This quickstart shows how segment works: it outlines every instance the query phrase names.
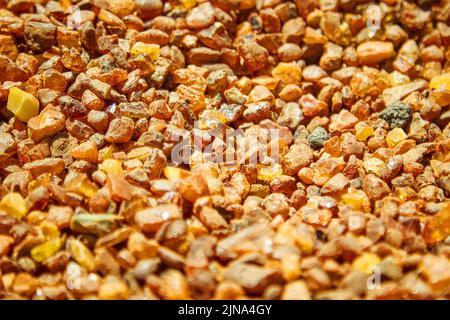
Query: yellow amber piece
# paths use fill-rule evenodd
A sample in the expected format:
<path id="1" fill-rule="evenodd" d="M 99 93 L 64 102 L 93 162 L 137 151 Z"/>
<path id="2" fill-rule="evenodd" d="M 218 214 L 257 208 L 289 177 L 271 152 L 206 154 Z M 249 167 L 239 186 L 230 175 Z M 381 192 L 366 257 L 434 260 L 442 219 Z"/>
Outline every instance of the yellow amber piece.
<path id="1" fill-rule="evenodd" d="M 179 7 L 183 9 L 187 9 L 187 10 L 191 9 L 196 6 L 197 2 L 197 0 L 178 0 L 179 5 L 176 7 Z"/>
<path id="2" fill-rule="evenodd" d="M 290 63 L 280 62 L 272 71 L 271 73 L 274 78 L 279 79 L 282 83 L 287 84 L 300 84 L 300 83 L 302 76 L 302 72 L 301 68 L 298 64 L 294 63 Z"/>
<path id="3" fill-rule="evenodd" d="M 379 257 L 375 254 L 371 253 L 363 253 L 363 254 L 356 258 L 353 262 L 352 267 L 356 270 L 362 273 L 366 273 L 369 274 L 373 273 L 376 267 L 381 261 Z"/>
<path id="4" fill-rule="evenodd" d="M 200 129 L 204 130 L 216 127 L 218 123 L 225 124 L 228 122 L 228 119 L 220 112 L 216 110 L 204 110 L 199 116 L 199 120 L 197 124 Z"/>
<path id="5" fill-rule="evenodd" d="M 26 217 L 26 221 L 32 224 L 37 224 L 41 223 L 45 219 L 47 215 L 45 212 L 37 210 L 32 210 Z"/>
<path id="6" fill-rule="evenodd" d="M 40 186 L 40 184 L 37 180 L 33 180 L 29 182 L 27 186 L 28 192 L 31 192 Z"/>
<path id="7" fill-rule="evenodd" d="M 62 240 L 59 238 L 53 238 L 35 247 L 31 250 L 31 256 L 34 261 L 38 262 L 42 262 L 52 256 L 59 251 L 62 246 Z"/>
<path id="8" fill-rule="evenodd" d="M 389 74 L 389 83 L 391 87 L 402 85 L 411 82 L 409 76 L 403 74 L 397 71 L 393 71 L 393 72 Z"/>
<path id="9" fill-rule="evenodd" d="M 166 178 L 171 181 L 177 181 L 177 180 L 186 178 L 190 176 L 190 172 L 186 170 L 180 168 L 167 166 L 163 170 L 163 172 Z"/>
<path id="10" fill-rule="evenodd" d="M 377 158 L 373 157 L 371 158 L 369 158 L 363 161 L 363 166 L 365 170 L 369 173 L 373 173 L 378 176 L 382 175 L 381 174 L 381 171 L 385 165 L 385 163 L 381 160 Z"/>
<path id="11" fill-rule="evenodd" d="M 101 300 L 127 300 L 130 294 L 127 286 L 125 282 L 113 276 L 110 278 L 103 282 L 98 291 L 98 298 Z"/>
<path id="12" fill-rule="evenodd" d="M 300 277 L 301 273 L 300 259 L 300 255 L 296 254 L 285 254 L 281 259 L 281 266 L 283 278 L 287 281 L 292 281 Z"/>
<path id="13" fill-rule="evenodd" d="M 297 246 L 298 246 L 303 254 L 307 255 L 312 253 L 314 248 L 314 240 L 311 238 L 313 237 L 296 237 L 296 242 Z"/>
<path id="14" fill-rule="evenodd" d="M 387 13 L 384 17 L 384 19 L 383 19 L 385 23 L 387 23 L 393 21 L 396 17 L 395 13 L 391 12 L 392 13 Z M 395 0 L 390 0 L 389 5 L 395 5 L 397 1 Z M 385 3 L 388 3 L 386 0 Z"/>
<path id="15" fill-rule="evenodd" d="M 132 149 L 127 155 L 127 159 L 133 159 L 146 160 L 152 151 L 153 148 L 149 147 L 140 147 L 138 148 Z"/>
<path id="16" fill-rule="evenodd" d="M 415 190 L 410 187 L 397 187 L 394 192 L 394 196 L 398 198 L 402 201 L 405 201 L 412 198 L 416 196 Z"/>
<path id="17" fill-rule="evenodd" d="M 13 113 L 17 119 L 23 122 L 26 122 L 30 119 L 38 115 L 39 111 L 39 103 L 38 99 L 29 93 L 13 86 L 9 91 L 7 106 L 7 109 Z"/>
<path id="18" fill-rule="evenodd" d="M 393 148 L 394 147 L 407 138 L 407 134 L 400 128 L 396 128 L 392 130 L 386 135 L 386 141 L 389 147 Z"/>
<path id="19" fill-rule="evenodd" d="M 450 73 L 446 73 L 436 76 L 435 76 L 430 80 L 429 87 L 431 89 L 442 89 L 450 91 Z"/>
<path id="20" fill-rule="evenodd" d="M 258 173 L 257 177 L 259 181 L 267 182 L 267 183 L 271 181 L 276 177 L 283 175 L 283 171 L 281 165 L 277 164 L 276 164 L 272 166 L 264 166 L 262 165 L 258 166 Z"/>
<path id="21" fill-rule="evenodd" d="M 52 175 L 51 173 L 43 173 L 45 174 L 41 174 L 36 180 L 32 180 L 32 181 L 28 183 L 27 188 L 29 193 L 41 186 L 47 187 L 51 181 Z"/>
<path id="22" fill-rule="evenodd" d="M 188 233 L 185 240 L 180 243 L 177 248 L 176 251 L 181 254 L 184 255 L 187 253 L 190 248 L 192 241 L 196 239 L 195 238 L 192 233 Z"/>
<path id="23" fill-rule="evenodd" d="M 113 159 L 106 159 L 99 165 L 99 169 L 104 171 L 104 172 L 108 174 L 110 173 L 122 176 L 124 175 L 124 170 L 123 172 L 122 164 L 119 160 Z"/>
<path id="24" fill-rule="evenodd" d="M 153 131 L 160 132 L 164 129 L 166 128 L 167 124 L 162 120 L 154 118 L 151 118 L 149 122 L 149 126 L 148 131 Z"/>
<path id="25" fill-rule="evenodd" d="M 111 159 L 114 153 L 118 151 L 117 147 L 113 145 L 106 147 L 98 151 L 99 161 L 103 161 L 107 159 Z"/>
<path id="26" fill-rule="evenodd" d="M 155 60 L 159 58 L 160 52 L 160 46 L 156 44 L 149 44 L 141 42 L 136 42 L 132 47 L 130 51 L 132 55 L 144 54 L 148 56 L 151 60 Z"/>
<path id="27" fill-rule="evenodd" d="M 49 239 L 56 238 L 60 236 L 60 232 L 56 224 L 55 223 L 44 220 L 40 225 L 40 227 L 42 234 L 44 238 Z"/>
<path id="28" fill-rule="evenodd" d="M 98 190 L 98 188 L 94 183 L 89 180 L 87 176 L 83 175 L 81 175 L 71 180 L 65 185 L 65 190 L 73 192 L 78 193 L 85 196 L 85 197 L 90 198 L 96 194 Z"/>
<path id="29" fill-rule="evenodd" d="M 187 222 L 187 227 L 188 233 L 194 235 L 192 236 L 197 237 L 208 234 L 208 231 L 204 225 L 196 218 L 192 219 L 188 219 Z"/>
<path id="30" fill-rule="evenodd" d="M 240 90 L 243 94 L 248 94 L 252 88 L 252 81 L 250 78 L 243 76 L 245 77 L 242 77 L 238 80 L 235 82 L 234 86 Z"/>
<path id="31" fill-rule="evenodd" d="M 0 210 L 4 211 L 11 216 L 15 218 L 20 219 L 24 216 L 25 216 L 28 211 L 27 205 L 26 202 L 20 193 L 14 192 L 6 194 L 1 200 L 0 203 Z"/>
<path id="32" fill-rule="evenodd" d="M 273 91 L 278 87 L 280 80 L 269 76 L 257 76 L 259 77 L 252 78 L 251 82 L 252 80 L 253 85 L 261 85 L 265 87 L 271 91 Z"/>
<path id="33" fill-rule="evenodd" d="M 389 87 L 390 79 L 390 74 L 384 70 L 381 70 L 378 74 L 376 78 L 376 83 L 378 87 L 384 90 L 385 89 Z"/>
<path id="34" fill-rule="evenodd" d="M 247 35 L 252 34 L 253 31 L 252 26 L 249 21 L 244 21 L 238 25 L 237 28 L 236 37 L 238 38 L 243 37 Z"/>
<path id="35" fill-rule="evenodd" d="M 344 203 L 353 207 L 356 209 L 360 209 L 364 204 L 364 203 L 367 198 L 366 194 L 362 190 L 358 190 L 350 187 L 347 193 L 342 195 L 341 198 Z"/>
<path id="36" fill-rule="evenodd" d="M 423 235 L 424 240 L 428 243 L 434 243 L 439 242 L 444 240 L 450 236 L 450 205 L 448 205 L 435 215 L 431 217 L 426 224 Z"/>
<path id="37" fill-rule="evenodd" d="M 360 122 L 355 125 L 355 133 L 357 140 L 363 142 L 367 140 L 370 137 L 374 135 L 374 129 L 365 123 L 364 122 Z"/>
<path id="38" fill-rule="evenodd" d="M 87 270 L 89 271 L 93 271 L 95 270 L 95 266 L 94 257 L 89 248 L 80 241 L 76 239 L 72 238 L 70 241 L 70 251 L 74 260 Z"/>
<path id="39" fill-rule="evenodd" d="M 444 162 L 445 158 L 445 155 L 441 152 L 437 152 L 433 153 L 433 154 L 431 158 L 432 159 L 431 162 L 436 160 L 439 161 Z"/>
<path id="40" fill-rule="evenodd" d="M 58 1 L 62 8 L 67 9 L 72 5 L 71 1 L 69 0 L 60 0 Z"/>
<path id="41" fill-rule="evenodd" d="M 216 110 L 204 110 L 200 115 L 200 119 L 213 119 L 218 121 L 222 123 L 227 123 L 228 119 L 226 118 L 224 114 Z"/>

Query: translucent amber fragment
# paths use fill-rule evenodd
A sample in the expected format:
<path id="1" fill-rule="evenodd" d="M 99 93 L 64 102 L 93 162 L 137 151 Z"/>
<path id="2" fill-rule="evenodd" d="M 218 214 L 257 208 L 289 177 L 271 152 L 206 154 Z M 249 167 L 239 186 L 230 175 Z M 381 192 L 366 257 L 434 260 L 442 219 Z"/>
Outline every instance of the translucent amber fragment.
<path id="1" fill-rule="evenodd" d="M 335 136 L 326 141 L 323 147 L 325 151 L 326 152 L 330 154 L 330 155 L 334 157 L 338 157 L 342 154 L 340 138 L 337 136 Z"/>
<path id="2" fill-rule="evenodd" d="M 127 158 L 129 159 L 133 159 L 146 160 L 152 151 L 154 149 L 150 147 L 140 147 L 138 148 L 133 149 L 127 154 Z"/>
<path id="3" fill-rule="evenodd" d="M 76 261 L 83 267 L 87 270 L 89 271 L 93 271 L 95 270 L 95 266 L 94 257 L 92 253 L 86 245 L 85 245 L 80 241 L 76 239 L 72 238 L 69 243 L 70 249 L 71 254 L 75 261 Z"/>
<path id="4" fill-rule="evenodd" d="M 195 238 L 200 236 L 208 234 L 208 231 L 204 225 L 194 216 L 194 218 L 192 219 L 188 219 L 187 222 L 188 233 L 195 237 Z"/>
<path id="5" fill-rule="evenodd" d="M 355 133 L 357 140 L 363 142 L 367 140 L 370 137 L 374 135 L 374 129 L 365 123 L 364 122 L 360 122 L 355 125 Z"/>
<path id="6" fill-rule="evenodd" d="M 394 147 L 407 138 L 407 136 L 403 129 L 399 128 L 395 128 L 389 132 L 386 136 L 386 141 L 389 147 L 393 148 Z"/>
<path id="7" fill-rule="evenodd" d="M 31 250 L 31 256 L 34 261 L 38 262 L 42 262 L 52 256 L 59 251 L 62 246 L 62 240 L 59 238 L 54 238 L 52 239 L 47 241 L 35 247 Z"/>
<path id="8" fill-rule="evenodd" d="M 98 159 L 98 152 L 97 147 L 95 143 L 91 141 L 88 141 L 84 142 L 78 146 L 71 150 L 71 154 L 75 159 L 84 160 L 92 163 L 96 163 Z"/>
<path id="9" fill-rule="evenodd" d="M 198 112 L 206 108 L 206 104 L 203 85 L 199 82 L 198 84 L 194 83 L 190 86 L 182 84 L 178 86 L 176 90 L 177 94 L 183 97 L 188 103 L 190 109 L 195 112 Z"/>
<path id="10" fill-rule="evenodd" d="M 354 260 L 352 265 L 354 269 L 362 273 L 366 273 L 370 274 L 373 273 L 376 267 L 380 262 L 380 258 L 375 254 L 371 253 L 363 253 L 363 254 Z"/>
<path id="11" fill-rule="evenodd" d="M 369 173 L 373 173 L 378 176 L 382 175 L 381 174 L 381 171 L 385 165 L 385 163 L 381 160 L 377 158 L 373 157 L 365 160 L 364 159 L 363 165 L 364 169 Z"/>
<path id="12" fill-rule="evenodd" d="M 424 240 L 428 243 L 434 243 L 445 240 L 450 234 L 450 205 L 448 205 L 438 213 L 432 217 L 428 221 L 425 226 L 424 230 L 423 235 Z"/>
<path id="13" fill-rule="evenodd" d="M 200 114 L 198 123 L 197 124 L 200 129 L 204 130 L 217 127 L 218 124 L 225 124 L 229 121 L 228 120 L 222 113 L 216 110 L 205 110 Z"/>
<path id="14" fill-rule="evenodd" d="M 205 110 L 200 114 L 200 118 L 203 119 L 213 119 L 218 121 L 222 123 L 227 123 L 228 119 L 226 118 L 224 114 L 216 110 Z"/>
<path id="15" fill-rule="evenodd" d="M 119 160 L 113 159 L 106 159 L 99 165 L 99 169 L 104 171 L 104 172 L 108 174 L 111 173 L 122 176 L 124 173 L 122 166 L 122 164 Z"/>
<path id="16" fill-rule="evenodd" d="M 27 215 L 26 220 L 28 222 L 32 224 L 38 224 L 42 222 L 46 217 L 47 215 L 45 212 L 37 210 L 33 210 Z"/>
<path id="17" fill-rule="evenodd" d="M 43 138 L 51 136 L 64 129 L 65 125 L 66 118 L 64 114 L 60 111 L 59 107 L 48 104 L 41 112 L 39 115 L 32 118 L 27 123 L 29 131 L 30 136 L 33 140 L 38 141 L 42 140 Z"/>
<path id="18" fill-rule="evenodd" d="M 196 6 L 197 2 L 197 0 L 176 0 L 177 4 L 174 6 L 179 8 L 188 10 L 191 9 Z"/>
<path id="19" fill-rule="evenodd" d="M 353 207 L 356 209 L 361 209 L 359 208 L 363 207 L 364 203 L 367 198 L 366 194 L 362 190 L 358 190 L 353 188 L 349 188 L 347 193 L 342 195 L 342 199 L 344 203 Z"/>
<path id="20" fill-rule="evenodd" d="M 166 128 L 167 124 L 162 120 L 154 118 L 151 118 L 149 124 L 148 132 L 149 131 L 161 132 L 164 129 Z"/>
<path id="21" fill-rule="evenodd" d="M 271 73 L 274 78 L 279 79 L 282 83 L 287 84 L 299 84 L 302 77 L 302 71 L 300 66 L 295 63 L 289 63 L 281 62 L 273 69 Z"/>
<path id="22" fill-rule="evenodd" d="M 40 225 L 40 227 L 43 237 L 47 239 L 57 238 L 60 236 L 60 232 L 56 224 L 48 221 L 43 221 Z"/>
<path id="23" fill-rule="evenodd" d="M 272 77 L 266 76 L 260 76 L 256 77 L 251 80 L 254 85 L 261 85 L 265 87 L 271 91 L 275 90 L 278 86 L 279 82 L 279 79 L 276 79 Z"/>
<path id="24" fill-rule="evenodd" d="M 379 88 L 383 90 L 389 87 L 390 85 L 390 74 L 384 70 L 381 70 L 378 74 L 376 80 L 376 84 Z"/>
<path id="25" fill-rule="evenodd" d="M 258 173 L 257 177 L 259 181 L 267 182 L 267 183 L 271 181 L 276 177 L 283 175 L 283 171 L 281 165 L 277 164 L 276 164 L 272 166 L 264 166 L 262 165 L 258 166 Z"/>
<path id="26" fill-rule="evenodd" d="M 163 172 L 166 178 L 171 181 L 177 181 L 177 180 L 186 178 L 190 176 L 190 172 L 186 170 L 180 168 L 167 166 L 163 170 Z"/>
<path id="27" fill-rule="evenodd" d="M 26 122 L 30 119 L 38 115 L 39 109 L 39 100 L 29 93 L 13 86 L 9 91 L 7 106 L 7 109 L 13 113 L 17 119 L 21 121 Z"/>
<path id="28" fill-rule="evenodd" d="M 108 276 L 105 280 L 101 285 L 98 291 L 98 298 L 101 300 L 128 300 L 130 293 L 126 283 L 118 278 L 114 276 Z"/>
<path id="29" fill-rule="evenodd" d="M 245 77 L 242 77 L 238 80 L 236 81 L 235 86 L 237 88 L 244 94 L 248 94 L 250 91 L 252 87 L 252 80 L 247 77 L 243 76 Z"/>
<path id="30" fill-rule="evenodd" d="M 282 257 L 281 262 L 282 273 L 285 280 L 288 281 L 292 281 L 296 279 L 301 275 L 300 260 L 300 255 L 296 254 L 287 254 Z"/>
<path id="31" fill-rule="evenodd" d="M 85 196 L 85 197 L 90 198 L 96 194 L 98 190 L 97 186 L 92 182 L 90 181 L 86 175 L 81 175 L 71 180 L 65 185 L 65 190 L 73 192 L 78 193 Z"/>
<path id="32" fill-rule="evenodd" d="M 62 8 L 67 9 L 72 5 L 71 1 L 69 0 L 59 0 L 59 4 L 60 4 Z"/>
<path id="33" fill-rule="evenodd" d="M 436 160 L 441 162 L 445 161 L 445 155 L 441 152 L 435 152 L 434 154 L 433 152 L 431 163 Z"/>
<path id="34" fill-rule="evenodd" d="M 442 89 L 450 91 L 450 73 L 444 73 L 444 74 L 436 76 L 435 76 L 430 80 L 429 87 L 431 89 Z"/>
<path id="35" fill-rule="evenodd" d="M 393 87 L 405 84 L 411 82 L 409 76 L 403 74 L 397 71 L 393 71 L 393 72 L 389 74 L 389 83 L 391 87 Z"/>
<path id="36" fill-rule="evenodd" d="M 104 148 L 103 148 L 100 150 L 99 151 L 98 158 L 99 156 L 99 161 L 105 161 L 103 160 L 111 159 L 113 154 L 118 151 L 116 147 L 112 145 Z"/>
<path id="37" fill-rule="evenodd" d="M 416 196 L 415 190 L 410 187 L 397 187 L 394 192 L 394 196 L 398 198 L 402 201 L 405 201 L 412 198 Z"/>
<path id="38" fill-rule="evenodd" d="M 187 240 L 183 241 L 177 248 L 176 251 L 181 254 L 184 255 L 187 253 L 190 248 L 191 244 L 191 242 L 195 239 L 192 234 L 188 234 L 187 236 Z"/>
<path id="39" fill-rule="evenodd" d="M 310 254 L 313 252 L 314 246 L 314 239 L 313 241 L 312 237 L 296 237 L 296 243 L 299 248 L 300 248 L 302 253 L 306 255 Z"/>
<path id="40" fill-rule="evenodd" d="M 4 211 L 11 216 L 15 218 L 20 219 L 24 216 L 25 216 L 28 211 L 27 205 L 24 199 L 21 195 L 22 194 L 15 192 L 11 192 L 13 193 L 9 193 L 2 198 L 0 202 L 0 210 Z"/>
<path id="41" fill-rule="evenodd" d="M 360 97 L 364 97 L 365 96 L 373 89 L 375 84 L 373 78 L 366 74 L 361 72 L 357 72 L 354 77 L 352 77 L 350 84 L 352 90 L 354 94 Z"/>
<path id="42" fill-rule="evenodd" d="M 46 173 L 42 174 L 35 180 L 30 181 L 27 186 L 28 191 L 29 193 L 41 186 L 47 187 L 51 181 L 52 175 L 51 173 Z"/>
<path id="43" fill-rule="evenodd" d="M 70 221 L 70 229 L 77 232 L 85 233 L 89 233 L 99 235 L 103 235 L 109 233 L 117 227 L 117 223 L 120 218 L 117 214 L 77 214 L 73 215 Z"/>
<path id="44" fill-rule="evenodd" d="M 305 168 L 300 169 L 298 173 L 298 177 L 302 180 L 301 181 L 307 184 L 311 184 L 313 183 L 314 173 L 314 169 L 307 167 L 303 167 Z"/>
<path id="45" fill-rule="evenodd" d="M 156 44 L 149 44 L 141 42 L 136 42 L 132 47 L 130 52 L 134 55 L 143 54 L 147 55 L 151 60 L 155 60 L 159 58 L 160 52 L 160 46 Z"/>

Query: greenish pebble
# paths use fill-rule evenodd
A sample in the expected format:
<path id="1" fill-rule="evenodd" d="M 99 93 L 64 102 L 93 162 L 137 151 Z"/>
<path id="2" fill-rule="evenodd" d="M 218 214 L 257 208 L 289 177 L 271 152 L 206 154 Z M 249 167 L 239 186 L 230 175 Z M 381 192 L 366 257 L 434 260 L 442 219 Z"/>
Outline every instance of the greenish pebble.
<path id="1" fill-rule="evenodd" d="M 308 142 L 311 148 L 316 149 L 320 149 L 325 143 L 329 138 L 329 135 L 327 131 L 322 127 L 316 127 L 311 133 L 308 138 Z"/>
<path id="2" fill-rule="evenodd" d="M 382 111 L 379 115 L 380 118 L 384 120 L 389 124 L 390 128 L 405 128 L 411 120 L 412 114 L 412 109 L 406 104 L 402 102 L 398 101 L 391 104 Z"/>
<path id="3" fill-rule="evenodd" d="M 112 232 L 118 226 L 117 222 L 122 218 L 115 214 L 91 214 L 79 213 L 81 214 L 76 214 L 71 218 L 70 225 L 71 230 L 82 233 L 90 233 L 99 236 Z"/>

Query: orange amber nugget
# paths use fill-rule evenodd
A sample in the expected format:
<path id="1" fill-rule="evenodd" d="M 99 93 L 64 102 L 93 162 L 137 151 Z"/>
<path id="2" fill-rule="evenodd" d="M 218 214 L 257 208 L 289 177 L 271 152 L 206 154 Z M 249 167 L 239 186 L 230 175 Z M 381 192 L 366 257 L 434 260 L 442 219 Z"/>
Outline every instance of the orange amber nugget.
<path id="1" fill-rule="evenodd" d="M 389 147 L 393 148 L 394 147 L 407 138 L 407 136 L 403 129 L 399 128 L 395 128 L 388 133 L 386 137 L 386 141 Z"/>
<path id="2" fill-rule="evenodd" d="M 438 213 L 429 219 L 425 226 L 424 232 L 423 233 L 423 237 L 427 243 L 434 243 L 442 241 L 446 239 L 450 234 L 450 205 L 448 205 Z"/>

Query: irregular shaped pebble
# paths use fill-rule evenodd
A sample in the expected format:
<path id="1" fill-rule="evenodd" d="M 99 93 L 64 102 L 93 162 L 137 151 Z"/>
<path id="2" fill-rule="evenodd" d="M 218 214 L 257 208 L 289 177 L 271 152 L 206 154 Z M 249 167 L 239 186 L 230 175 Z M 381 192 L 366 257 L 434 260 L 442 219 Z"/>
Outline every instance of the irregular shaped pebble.
<path id="1" fill-rule="evenodd" d="M 140 229 L 146 232 L 153 232 L 157 231 L 162 224 L 167 221 L 178 219 L 182 217 L 182 213 L 179 207 L 173 204 L 168 205 L 163 205 L 152 208 L 147 209 L 136 212 L 135 216 L 135 220 Z"/>

